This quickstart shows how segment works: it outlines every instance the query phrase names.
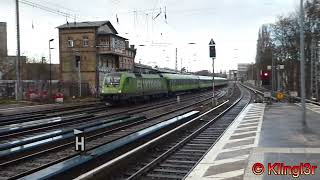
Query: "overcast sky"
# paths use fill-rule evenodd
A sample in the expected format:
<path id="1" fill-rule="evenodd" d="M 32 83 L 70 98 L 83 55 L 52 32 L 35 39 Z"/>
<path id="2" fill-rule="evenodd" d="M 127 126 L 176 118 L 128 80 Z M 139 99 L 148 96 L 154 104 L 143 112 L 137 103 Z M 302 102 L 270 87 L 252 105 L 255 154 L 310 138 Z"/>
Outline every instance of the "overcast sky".
<path id="1" fill-rule="evenodd" d="M 144 64 L 175 68 L 175 48 L 178 48 L 178 66 L 180 70 L 182 58 L 182 66 L 194 71 L 204 69 L 211 70 L 211 60 L 208 56 L 208 43 L 212 37 L 216 42 L 217 56 L 215 67 L 216 72 L 223 70 L 236 69 L 238 63 L 249 63 L 255 61 L 256 43 L 260 26 L 265 23 L 273 23 L 278 15 L 285 15 L 294 11 L 298 7 L 299 0 L 89 0 L 28 0 L 56 10 L 78 15 L 76 21 L 110 20 L 121 36 L 128 38 L 137 48 L 136 62 L 140 61 Z M 69 21 L 73 23 L 74 19 L 68 18 L 47 12 L 38 8 L 20 3 L 21 37 L 21 51 L 24 56 L 40 58 L 42 56 L 48 56 L 48 40 L 54 37 L 52 62 L 59 63 L 58 48 L 58 31 L 56 27 Z M 15 7 L 15 0 L 0 0 L 0 22 L 7 22 L 8 30 L 8 51 L 10 55 L 16 54 Z M 116 14 L 118 17 L 119 23 L 117 23 Z M 168 19 L 165 20 L 165 13 Z"/>

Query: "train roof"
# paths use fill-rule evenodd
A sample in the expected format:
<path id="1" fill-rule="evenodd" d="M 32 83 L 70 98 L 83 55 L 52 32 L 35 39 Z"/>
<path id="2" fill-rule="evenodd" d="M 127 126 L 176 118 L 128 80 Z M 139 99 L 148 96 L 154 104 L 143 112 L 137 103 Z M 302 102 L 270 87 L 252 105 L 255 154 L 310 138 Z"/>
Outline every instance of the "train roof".
<path id="1" fill-rule="evenodd" d="M 133 77 L 137 77 L 148 78 L 152 79 L 153 78 L 160 78 L 160 75 L 158 74 L 140 74 L 128 72 L 111 72 L 113 73 L 108 73 L 105 75 L 109 76 L 107 75 L 112 76 L 118 76 Z"/>
<path id="2" fill-rule="evenodd" d="M 212 80 L 212 77 L 210 76 L 200 76 L 196 75 L 180 74 L 163 73 L 159 74 L 139 74 L 128 72 L 111 72 L 113 73 L 108 73 L 105 75 L 124 75 L 128 77 L 135 77 L 152 78 L 159 78 L 162 76 L 168 79 L 197 79 L 208 80 Z M 227 80 L 226 78 L 216 77 L 215 76 L 215 80 Z"/>
<path id="3" fill-rule="evenodd" d="M 192 75 L 175 74 L 164 73 L 161 74 L 161 75 L 166 78 L 169 79 L 198 79 L 198 76 Z"/>
<path id="4" fill-rule="evenodd" d="M 206 80 L 212 80 L 212 76 L 199 76 L 198 75 L 199 79 Z M 215 80 L 228 80 L 226 78 L 218 77 L 214 77 Z"/>

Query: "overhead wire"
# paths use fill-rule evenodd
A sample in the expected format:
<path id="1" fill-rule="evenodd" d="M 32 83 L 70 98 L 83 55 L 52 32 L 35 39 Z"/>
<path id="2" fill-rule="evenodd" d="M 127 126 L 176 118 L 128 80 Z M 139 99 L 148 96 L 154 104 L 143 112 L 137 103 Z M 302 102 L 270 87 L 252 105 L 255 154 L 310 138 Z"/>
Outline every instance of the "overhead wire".
<path id="1" fill-rule="evenodd" d="M 38 3 L 28 0 L 19 0 L 20 3 L 30 6 L 34 8 L 37 8 L 42 10 L 56 15 L 65 17 L 66 19 L 66 24 L 69 24 L 68 19 L 73 19 L 76 23 L 76 20 L 84 19 L 84 18 L 74 11 L 67 8 L 62 8 L 63 10 L 54 8 Z M 93 24 L 92 23 L 88 21 L 87 23 L 89 24 Z M 97 18 L 99 17 L 95 17 L 93 18 Z M 64 10 L 65 10 L 67 10 L 69 11 L 65 11 Z"/>
<path id="2" fill-rule="evenodd" d="M 33 2 L 28 0 L 19 0 L 20 3 L 27 5 L 43 10 L 57 15 L 66 17 L 70 17 L 71 18 L 75 16 L 71 14 L 60 10 L 56 9 L 46 6 L 36 3 Z"/>

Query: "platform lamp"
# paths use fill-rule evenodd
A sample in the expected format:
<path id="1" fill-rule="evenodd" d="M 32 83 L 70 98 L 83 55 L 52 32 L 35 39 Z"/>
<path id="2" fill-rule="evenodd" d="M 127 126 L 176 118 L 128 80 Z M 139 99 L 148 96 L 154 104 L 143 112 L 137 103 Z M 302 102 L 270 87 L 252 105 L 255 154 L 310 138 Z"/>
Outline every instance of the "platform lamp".
<path id="1" fill-rule="evenodd" d="M 53 100 L 51 99 L 52 97 L 52 81 L 51 83 L 52 79 L 52 77 L 51 64 L 52 66 L 51 61 L 51 49 L 53 49 L 55 48 L 51 48 L 51 42 L 55 40 L 54 39 L 50 39 L 49 42 L 49 101 Z"/>

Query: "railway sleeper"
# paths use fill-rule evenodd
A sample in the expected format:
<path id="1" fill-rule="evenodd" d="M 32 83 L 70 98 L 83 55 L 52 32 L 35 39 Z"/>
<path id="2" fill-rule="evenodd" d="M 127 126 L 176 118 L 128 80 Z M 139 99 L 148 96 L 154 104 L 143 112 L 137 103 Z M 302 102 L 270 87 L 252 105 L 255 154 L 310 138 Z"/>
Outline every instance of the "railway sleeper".
<path id="1" fill-rule="evenodd" d="M 199 141 L 209 141 L 209 142 L 215 139 L 211 136 L 212 137 L 197 137 L 192 140 Z"/>
<path id="2" fill-rule="evenodd" d="M 214 135 L 200 136 L 203 138 L 212 139 L 210 140 L 215 140 L 219 137 L 220 137 L 221 134 L 217 134 L 219 135 Z"/>
<path id="3" fill-rule="evenodd" d="M 195 155 L 193 156 L 202 156 L 203 154 L 204 153 L 196 152 L 181 152 L 179 151 L 174 154 L 176 155 L 187 156 L 191 155 L 191 156 Z"/>
<path id="4" fill-rule="evenodd" d="M 193 143 L 189 142 L 191 143 L 186 144 L 186 146 L 193 146 L 198 148 L 199 147 L 203 148 L 207 148 L 211 146 L 211 145 L 200 143 Z"/>
<path id="5" fill-rule="evenodd" d="M 213 128 L 209 130 L 208 129 L 209 132 L 213 133 L 217 133 L 218 131 L 222 132 L 226 129 L 223 127 L 219 127 L 219 126 L 215 124 Z M 207 131 L 208 130 L 205 130 L 205 131 L 200 134 L 205 134 Z M 214 131 L 215 132 L 212 132 L 210 131 Z"/>
<path id="6" fill-rule="evenodd" d="M 231 121 L 231 119 L 229 123 L 229 121 L 219 122 L 217 122 L 219 123 L 215 125 L 216 128 L 223 127 L 228 127 Z M 211 130 L 209 129 L 208 129 L 206 130 Z M 233 121 L 233 120 L 232 119 L 232 121 Z"/>
<path id="7" fill-rule="evenodd" d="M 155 174 L 151 173 L 153 174 L 147 174 L 147 177 L 149 177 L 153 179 L 161 178 L 162 179 L 181 179 L 185 176 L 173 175 L 159 174 Z M 143 177 L 142 179 L 148 179 L 144 177 Z"/>
<path id="8" fill-rule="evenodd" d="M 161 167 L 165 167 L 180 168 L 189 168 L 193 167 L 193 165 L 187 164 L 176 164 L 166 163 L 162 163 L 158 165 Z"/>
<path id="9" fill-rule="evenodd" d="M 170 158 L 170 160 L 185 160 L 196 161 L 200 158 L 202 157 L 200 155 L 196 156 L 194 155 L 184 156 L 172 155 Z"/>
<path id="10" fill-rule="evenodd" d="M 201 150 L 206 151 L 208 150 L 210 146 L 208 147 L 202 147 L 190 146 L 186 145 L 188 146 L 184 146 L 183 149 L 197 150 Z"/>
<path id="11" fill-rule="evenodd" d="M 192 152 L 205 153 L 206 151 L 206 150 L 192 149 L 188 149 L 182 148 L 184 149 L 180 149 L 179 152 Z"/>
<path id="12" fill-rule="evenodd" d="M 198 161 L 191 161 L 177 160 L 172 160 L 169 159 L 164 161 L 166 163 L 181 164 L 192 164 L 192 165 L 196 163 Z"/>
<path id="13" fill-rule="evenodd" d="M 189 170 L 182 169 L 184 170 L 178 169 L 167 169 L 155 168 L 157 169 L 153 169 L 153 172 L 169 173 L 182 174 L 183 175 L 189 172 L 187 171 Z"/>
<path id="14" fill-rule="evenodd" d="M 190 143 L 197 144 L 203 144 L 212 145 L 213 143 L 213 141 L 203 140 L 193 140 L 191 141 L 190 142 Z"/>

